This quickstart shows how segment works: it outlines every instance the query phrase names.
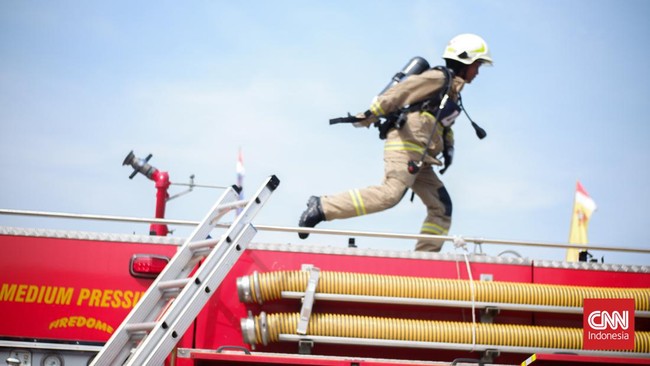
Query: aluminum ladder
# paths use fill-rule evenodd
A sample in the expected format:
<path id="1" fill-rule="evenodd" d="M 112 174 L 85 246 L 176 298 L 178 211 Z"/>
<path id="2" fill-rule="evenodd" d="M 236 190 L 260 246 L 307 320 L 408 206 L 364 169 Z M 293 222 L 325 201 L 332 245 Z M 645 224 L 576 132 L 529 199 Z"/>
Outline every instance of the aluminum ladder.
<path id="1" fill-rule="evenodd" d="M 104 366 L 127 365 L 139 366 L 150 365 L 163 365 L 164 361 L 217 288 L 245 249 L 257 231 L 250 222 L 279 184 L 279 179 L 272 175 L 250 200 L 239 200 L 238 192 L 232 187 L 222 194 L 209 213 L 195 229 L 122 323 L 116 330 L 92 362 L 90 366 Z M 244 207 L 238 216 L 219 239 L 206 239 L 221 217 L 232 210 L 240 207 Z M 198 268 L 195 266 L 203 260 Z"/>

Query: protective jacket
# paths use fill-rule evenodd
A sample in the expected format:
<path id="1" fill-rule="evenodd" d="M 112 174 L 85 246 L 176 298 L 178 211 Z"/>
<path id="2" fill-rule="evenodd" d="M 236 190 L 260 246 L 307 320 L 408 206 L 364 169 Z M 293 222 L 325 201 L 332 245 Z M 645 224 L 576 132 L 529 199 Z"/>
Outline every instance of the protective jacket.
<path id="1" fill-rule="evenodd" d="M 436 165 L 443 165 L 436 157 L 441 153 L 445 144 L 454 147 L 453 133 L 449 127 L 443 135 L 444 128 L 441 123 L 436 123 L 433 109 L 439 102 L 439 93 L 446 81 L 444 72 L 434 69 L 430 69 L 418 75 L 413 75 L 400 82 L 375 99 L 370 109 L 372 115 L 362 123 L 368 126 L 377 121 L 379 117 L 388 115 L 404 107 L 428 100 L 434 101 L 427 110 L 417 110 L 407 113 L 406 122 L 401 129 L 393 129 L 387 136 L 385 144 L 385 151 L 400 151 L 409 155 L 409 159 L 416 161 L 420 159 L 424 150 L 428 150 L 424 163 Z M 456 102 L 465 82 L 462 78 L 454 76 L 448 97 Z M 425 146 L 435 127 L 437 130 L 429 146 Z"/>

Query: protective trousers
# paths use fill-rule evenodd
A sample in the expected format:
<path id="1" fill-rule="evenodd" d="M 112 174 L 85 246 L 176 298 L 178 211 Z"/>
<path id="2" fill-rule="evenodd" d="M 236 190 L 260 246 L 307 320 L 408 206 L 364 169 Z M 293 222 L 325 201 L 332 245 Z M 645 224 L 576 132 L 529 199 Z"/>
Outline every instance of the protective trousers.
<path id="1" fill-rule="evenodd" d="M 364 215 L 381 211 L 395 206 L 403 197 L 409 187 L 420 197 L 427 209 L 427 215 L 420 230 L 420 234 L 447 235 L 451 224 L 452 206 L 451 200 L 443 184 L 433 170 L 431 165 L 424 164 L 417 174 L 410 174 L 407 169 L 409 155 L 402 151 L 384 151 L 385 172 L 382 184 L 361 189 L 355 189 L 334 195 L 320 197 L 325 219 L 328 221 Z M 444 241 L 439 239 L 419 239 L 416 244 L 415 251 L 440 251 Z"/>

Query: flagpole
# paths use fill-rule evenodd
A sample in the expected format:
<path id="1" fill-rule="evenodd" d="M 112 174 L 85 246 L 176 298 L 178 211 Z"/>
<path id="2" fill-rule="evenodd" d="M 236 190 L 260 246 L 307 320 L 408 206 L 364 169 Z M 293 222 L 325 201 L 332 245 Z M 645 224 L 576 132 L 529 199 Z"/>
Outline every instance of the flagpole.
<path id="1" fill-rule="evenodd" d="M 237 185 L 240 189 L 239 194 L 239 199 L 242 200 L 244 199 L 243 181 L 245 170 L 243 164 L 243 158 L 241 146 L 240 146 L 238 151 L 238 155 L 236 167 L 237 179 Z M 239 215 L 243 208 L 239 207 L 241 208 L 237 208 L 236 213 L 237 217 Z"/>

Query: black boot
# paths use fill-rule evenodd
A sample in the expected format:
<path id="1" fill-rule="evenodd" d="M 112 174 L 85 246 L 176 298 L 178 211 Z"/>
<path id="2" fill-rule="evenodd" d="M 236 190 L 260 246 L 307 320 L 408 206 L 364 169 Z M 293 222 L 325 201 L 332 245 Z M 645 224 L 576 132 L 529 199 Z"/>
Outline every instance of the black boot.
<path id="1" fill-rule="evenodd" d="M 308 227 L 312 228 L 325 219 L 320 200 L 320 198 L 316 196 L 311 196 L 307 203 L 307 208 L 302 214 L 299 221 L 299 227 Z M 298 233 L 301 239 L 305 239 L 310 235 L 307 233 Z"/>

